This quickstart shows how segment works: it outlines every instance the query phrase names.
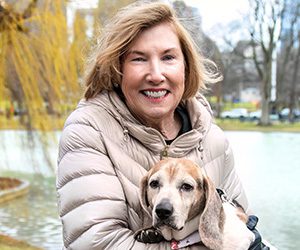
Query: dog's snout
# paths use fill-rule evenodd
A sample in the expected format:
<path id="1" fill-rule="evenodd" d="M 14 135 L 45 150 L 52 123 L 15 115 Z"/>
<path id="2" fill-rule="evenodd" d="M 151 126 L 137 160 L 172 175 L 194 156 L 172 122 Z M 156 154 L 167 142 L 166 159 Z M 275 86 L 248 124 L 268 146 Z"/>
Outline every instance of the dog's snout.
<path id="1" fill-rule="evenodd" d="M 169 200 L 165 199 L 164 199 L 156 206 L 155 211 L 156 215 L 162 220 L 168 219 L 172 214 L 173 212 L 173 207 Z"/>

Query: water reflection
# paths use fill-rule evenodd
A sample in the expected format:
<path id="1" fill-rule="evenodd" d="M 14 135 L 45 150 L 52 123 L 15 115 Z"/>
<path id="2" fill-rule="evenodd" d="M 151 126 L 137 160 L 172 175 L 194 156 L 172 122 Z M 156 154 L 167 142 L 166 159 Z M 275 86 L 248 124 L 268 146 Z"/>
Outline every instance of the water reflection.
<path id="1" fill-rule="evenodd" d="M 249 132 L 225 132 L 234 150 L 237 170 L 242 180 L 250 201 L 251 206 L 259 218 L 259 229 L 265 238 L 271 242 L 279 249 L 300 250 L 300 220 L 297 215 L 300 210 L 300 196 L 296 194 L 300 187 L 300 153 L 300 133 L 271 133 Z M 49 173 L 37 148 L 29 159 L 26 155 L 29 149 L 24 150 L 24 132 L 10 133 L 0 131 L 0 139 L 4 132 L 6 140 L 5 145 L 3 139 L 0 143 L 0 147 L 6 146 L 6 153 L 0 150 L 0 175 L 4 175 L 6 170 L 23 170 L 29 173 L 17 176 L 30 180 L 31 184 L 29 195 L 0 205 L 0 230 L 14 237 L 25 240 L 44 249 L 55 250 L 61 249 L 62 244 L 61 227 L 57 212 L 56 202 L 55 181 L 52 172 L 52 177 L 42 177 L 38 175 L 32 174 L 33 170 L 31 159 L 40 164 L 40 172 Z M 50 150 L 54 165 L 57 153 L 57 143 Z M 4 169 L 5 161 L 9 162 L 9 168 Z M 16 176 L 16 172 L 10 172 L 9 176 Z M 3 155 L 11 158 L 4 160 Z"/>
<path id="2" fill-rule="evenodd" d="M 58 218 L 56 202 L 55 180 L 54 177 L 47 178 L 37 175 L 23 175 L 9 172 L 4 175 L 17 176 L 21 178 L 29 180 L 31 184 L 30 190 L 28 195 L 2 204 L 0 204 L 0 215 L 1 219 L 0 224 L 0 231 L 17 238 L 27 241 L 34 245 L 45 249 L 54 250 L 61 249 L 62 242 L 61 229 L 61 225 Z"/>
<path id="3" fill-rule="evenodd" d="M 3 169 L 14 171 L 18 171 L 30 173 L 40 173 L 47 176 L 53 176 L 53 173 L 56 168 L 56 162 L 58 150 L 57 146 L 60 132 L 48 132 L 40 133 L 36 132 L 28 133 L 26 131 L 2 130 L 0 133 L 0 171 Z"/>

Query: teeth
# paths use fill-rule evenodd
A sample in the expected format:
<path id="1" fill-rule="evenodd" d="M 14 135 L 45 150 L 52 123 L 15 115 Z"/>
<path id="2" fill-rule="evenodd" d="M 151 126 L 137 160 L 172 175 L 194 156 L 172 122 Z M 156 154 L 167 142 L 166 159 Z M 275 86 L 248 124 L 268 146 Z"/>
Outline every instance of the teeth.
<path id="1" fill-rule="evenodd" d="M 168 93 L 167 92 L 166 90 L 161 90 L 163 91 L 144 91 L 144 94 L 149 97 L 155 98 L 159 98 L 164 96 Z"/>

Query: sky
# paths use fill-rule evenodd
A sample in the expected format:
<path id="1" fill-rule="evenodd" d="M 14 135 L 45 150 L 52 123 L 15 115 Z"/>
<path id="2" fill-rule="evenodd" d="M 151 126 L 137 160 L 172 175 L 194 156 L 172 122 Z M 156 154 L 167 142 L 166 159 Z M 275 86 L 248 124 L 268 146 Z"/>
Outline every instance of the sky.
<path id="1" fill-rule="evenodd" d="M 249 5 L 248 0 L 184 0 L 185 3 L 190 6 L 197 7 L 202 18 L 202 28 L 205 33 L 218 43 L 222 40 L 222 37 L 226 31 L 226 25 L 235 20 L 243 21 L 249 9 Z M 69 5 L 73 8 L 92 8 L 97 6 L 98 0 L 70 0 L 71 4 Z M 236 38 L 231 34 L 233 38 L 238 40 L 246 32 L 241 30 L 235 34 Z M 164 0 L 171 2 L 175 0 Z"/>
<path id="2" fill-rule="evenodd" d="M 243 15 L 247 12 L 248 8 L 248 0 L 184 0 L 185 4 L 198 8 L 202 18 L 203 27 L 204 31 L 207 31 L 217 24 L 220 23 L 225 24 L 234 19 L 241 19 Z M 94 7 L 98 4 L 98 0 L 71 0 L 74 6 L 82 8 L 89 7 Z"/>
<path id="3" fill-rule="evenodd" d="M 202 23 L 204 31 L 208 31 L 218 24 L 226 24 L 235 19 L 242 20 L 245 15 L 249 9 L 248 0 L 185 0 L 185 4 L 198 8 L 201 16 L 202 16 Z"/>

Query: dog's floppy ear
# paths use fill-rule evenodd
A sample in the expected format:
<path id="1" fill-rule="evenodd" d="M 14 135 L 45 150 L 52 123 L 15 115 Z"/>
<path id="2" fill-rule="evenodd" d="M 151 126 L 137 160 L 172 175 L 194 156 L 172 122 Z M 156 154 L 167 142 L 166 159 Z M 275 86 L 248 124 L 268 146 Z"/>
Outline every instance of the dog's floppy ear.
<path id="1" fill-rule="evenodd" d="M 151 208 L 149 208 L 150 204 L 149 204 L 147 192 L 148 181 L 148 177 L 147 175 L 143 177 L 140 183 L 140 200 L 142 208 L 147 212 L 150 217 L 151 215 Z"/>
<path id="2" fill-rule="evenodd" d="M 206 202 L 205 207 L 201 216 L 199 226 L 199 231 L 200 237 L 202 241 L 208 248 L 216 250 L 222 249 L 222 234 L 224 223 L 225 217 L 223 208 L 222 203 L 211 181 L 205 176 L 203 185 L 206 198 Z"/>

